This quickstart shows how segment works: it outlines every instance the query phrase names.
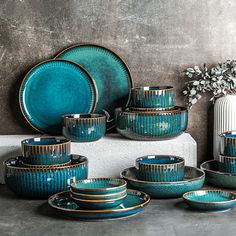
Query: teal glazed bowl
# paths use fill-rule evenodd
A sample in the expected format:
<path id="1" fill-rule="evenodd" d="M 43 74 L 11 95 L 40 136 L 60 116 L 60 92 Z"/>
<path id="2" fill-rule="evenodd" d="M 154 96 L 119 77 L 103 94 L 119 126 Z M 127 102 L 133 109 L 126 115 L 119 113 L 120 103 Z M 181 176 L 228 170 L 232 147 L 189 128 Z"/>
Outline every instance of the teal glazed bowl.
<path id="1" fill-rule="evenodd" d="M 67 114 L 69 115 L 65 115 L 62 117 L 63 135 L 68 139 L 69 139 L 74 142 L 90 142 L 99 140 L 99 139 L 105 135 L 106 131 L 106 116 L 102 114 Z"/>
<path id="2" fill-rule="evenodd" d="M 197 190 L 199 191 L 194 191 L 186 193 L 183 196 L 183 200 L 192 208 L 197 210 L 210 212 L 215 211 L 225 211 L 229 210 L 236 205 L 236 195 L 233 193 L 225 191 L 217 190 Z"/>
<path id="3" fill-rule="evenodd" d="M 146 87 L 139 87 L 133 88 L 131 94 L 132 102 L 132 106 L 138 108 L 151 108 L 163 110 L 168 109 L 172 109 L 174 106 L 174 100 L 173 87 L 169 86 L 157 87 L 148 87 L 144 86 Z"/>
<path id="4" fill-rule="evenodd" d="M 5 162 L 5 181 L 7 186 L 15 193 L 20 196 L 31 198 L 46 198 L 51 195 L 57 192 L 61 191 L 68 190 L 71 182 L 77 181 L 81 179 L 86 179 L 88 174 L 88 161 L 86 157 L 77 155 L 71 155 L 71 164 L 66 166 L 56 166 L 31 168 L 32 167 L 26 167 L 22 165 L 22 158 L 20 157 L 10 159 Z"/>
<path id="5" fill-rule="evenodd" d="M 220 154 L 227 156 L 236 157 L 236 131 L 228 131 L 230 132 L 225 132 L 219 135 L 220 137 Z"/>
<path id="6" fill-rule="evenodd" d="M 70 155 L 71 153 L 71 141 L 63 138 L 51 137 L 38 137 L 36 138 L 32 138 L 23 140 L 21 143 L 23 158 L 23 162 L 27 164 L 36 165 L 51 165 L 62 164 L 70 161 L 71 157 Z"/>
<path id="7" fill-rule="evenodd" d="M 236 157 L 227 156 L 219 155 L 218 159 L 219 163 L 219 170 L 223 172 L 230 173 L 236 173 Z"/>
<path id="8" fill-rule="evenodd" d="M 184 176 L 184 167 L 185 163 L 183 158 L 175 156 L 161 155 L 150 155 L 148 156 L 141 157 L 137 159 L 136 160 L 136 167 L 137 167 L 140 179 L 153 182 L 170 182 L 179 181 L 183 180 Z"/>
<path id="9" fill-rule="evenodd" d="M 173 110 L 165 111 L 149 111 L 143 112 L 137 111 L 131 111 L 130 109 L 126 109 L 122 110 L 121 108 L 117 108 L 115 113 L 116 115 L 116 127 L 118 132 L 123 136 L 130 139 L 147 141 L 167 139 L 170 138 L 175 137 L 181 134 L 187 129 L 188 119 L 188 112 L 186 108 L 176 106 Z"/>
<path id="10" fill-rule="evenodd" d="M 118 193 L 122 191 L 126 190 L 126 185 L 127 185 L 126 181 L 122 179 L 104 178 L 92 178 L 90 179 L 80 180 L 72 183 L 71 186 L 71 191 L 75 193 L 90 194 L 97 194 L 95 195 L 102 194 L 111 194 Z"/>
<path id="11" fill-rule="evenodd" d="M 140 180 L 138 174 L 138 170 L 134 167 L 128 168 L 122 171 L 120 175 L 123 178 L 127 181 L 128 187 L 134 189 L 142 191 L 148 194 L 153 198 L 175 198 L 182 197 L 183 194 L 190 191 L 199 189 L 203 186 L 205 178 L 205 175 L 203 171 L 199 169 L 192 167 L 185 166 L 185 175 L 183 180 L 182 181 L 170 182 L 153 182 Z"/>

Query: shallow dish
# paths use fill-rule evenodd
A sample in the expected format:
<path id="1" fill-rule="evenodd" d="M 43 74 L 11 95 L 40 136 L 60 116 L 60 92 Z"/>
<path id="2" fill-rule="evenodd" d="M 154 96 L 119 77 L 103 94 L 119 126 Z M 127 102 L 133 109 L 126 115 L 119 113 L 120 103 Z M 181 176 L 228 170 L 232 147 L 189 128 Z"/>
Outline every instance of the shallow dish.
<path id="1" fill-rule="evenodd" d="M 137 167 L 140 179 L 155 182 L 170 182 L 179 181 L 183 180 L 184 176 L 184 163 L 185 163 L 183 158 L 175 156 L 163 155 L 149 155 L 147 156 L 141 157 L 137 159 L 136 160 L 136 167 Z"/>
<path id="2" fill-rule="evenodd" d="M 236 131 L 228 131 L 230 132 L 225 132 L 219 135 L 220 137 L 220 154 L 227 156 L 232 156 L 236 157 Z"/>
<path id="3" fill-rule="evenodd" d="M 77 181 L 72 183 L 71 186 L 71 190 L 76 193 L 91 194 L 110 194 L 117 193 L 126 189 L 127 184 L 125 180 L 121 179 L 109 178 L 92 178 L 90 179 L 86 179 Z"/>
<path id="4" fill-rule="evenodd" d="M 42 168 L 38 167 L 36 168 L 26 167 L 22 166 L 22 158 L 20 157 L 10 159 L 5 162 L 5 180 L 6 184 L 12 191 L 18 195 L 25 197 L 36 198 L 45 198 L 57 192 L 69 189 L 70 183 L 82 179 L 86 179 L 88 174 L 88 162 L 87 158 L 82 156 L 76 155 L 71 155 L 71 164 L 67 166 L 55 167 L 54 166 L 50 167 Z"/>
<path id="5" fill-rule="evenodd" d="M 63 138 L 51 137 L 38 137 L 36 138 L 31 138 L 23 140 L 21 143 L 23 158 L 23 162 L 27 164 L 36 165 L 53 165 L 62 164 L 70 161 L 71 157 L 70 158 L 71 148 L 71 141 Z"/>
<path id="6" fill-rule="evenodd" d="M 121 172 L 121 177 L 125 179 L 126 180 L 129 187 L 135 189 L 146 192 L 147 193 L 153 198 L 167 198 L 182 197 L 183 193 L 191 191 L 200 189 L 203 186 L 205 178 L 205 175 L 203 171 L 197 168 L 185 166 L 185 174 L 184 179 L 183 181 L 171 182 L 153 182 L 143 181 L 138 179 L 138 172 L 136 168 L 134 167 L 128 168 Z"/>
<path id="7" fill-rule="evenodd" d="M 97 91 L 96 86 L 92 78 L 85 69 L 81 67 L 81 66 L 70 61 L 61 60 L 57 59 L 48 60 L 38 64 L 29 71 L 22 82 L 19 93 L 19 101 L 21 110 L 25 118 L 32 127 L 40 132 L 54 134 L 62 134 L 61 119 L 62 115 L 70 113 L 91 113 L 95 110 L 97 99 Z"/>
<path id="8" fill-rule="evenodd" d="M 218 159 L 219 163 L 219 170 L 223 172 L 230 173 L 236 173 L 236 157 L 227 156 L 219 155 Z"/>
<path id="9" fill-rule="evenodd" d="M 141 108 L 154 108 L 162 110 L 168 109 L 172 109 L 174 106 L 174 100 L 173 87 L 169 86 L 164 86 L 150 87 L 144 86 L 146 87 L 137 87 L 132 89 L 132 95 L 131 99 L 133 108 L 134 107 Z"/>
<path id="10" fill-rule="evenodd" d="M 225 191 L 217 190 L 197 190 L 199 191 L 194 191 L 186 193 L 183 196 L 184 201 L 192 208 L 198 210 L 210 212 L 213 211 L 226 211 L 230 209 L 235 206 L 236 202 L 236 195 L 233 193 Z"/>
<path id="11" fill-rule="evenodd" d="M 222 172 L 219 170 L 219 162 L 216 160 L 209 160 L 211 161 L 207 161 L 201 164 L 200 167 L 206 174 L 206 181 L 209 182 L 209 183 L 219 187 L 232 189 L 236 189 L 236 174 L 232 173 L 228 173 Z"/>
<path id="12" fill-rule="evenodd" d="M 111 209 L 101 210 L 92 210 L 84 209 L 78 206 L 70 197 L 69 191 L 58 193 L 52 196 L 48 199 L 48 203 L 50 207 L 51 207 L 60 215 L 68 217 L 72 217 L 77 218 L 83 220 L 89 220 L 112 219 L 125 217 L 130 216 L 136 214 L 145 209 L 145 207 L 150 203 L 150 197 L 146 193 L 134 190 L 127 190 L 127 196 L 124 200 L 122 204 L 116 207 Z"/>
<path id="13" fill-rule="evenodd" d="M 118 132 L 123 136 L 130 139 L 139 140 L 144 140 L 148 141 L 165 139 L 175 137 L 181 134 L 186 130 L 188 121 L 188 112 L 186 108 L 180 107 L 174 107 L 176 108 L 171 110 L 165 111 L 149 111 L 145 112 L 139 111 L 132 111 L 128 108 L 124 109 L 118 108 L 116 110 L 116 127 Z"/>
<path id="14" fill-rule="evenodd" d="M 68 139 L 69 139 L 74 142 L 90 142 L 99 140 L 101 137 L 105 135 L 106 129 L 106 116 L 102 114 L 67 114 L 69 115 L 65 115 L 62 117 L 63 135 Z"/>
<path id="15" fill-rule="evenodd" d="M 132 80 L 130 72 L 126 64 L 115 52 L 108 48 L 103 46 L 90 43 L 81 44 L 69 47 L 61 52 L 55 57 L 68 60 L 79 64 L 85 68 L 94 80 L 97 88 L 98 95 L 98 99 L 96 107 L 95 113 L 103 113 L 104 109 L 110 115 L 110 119 L 107 125 L 107 129 L 111 129 L 115 125 L 114 118 L 114 109 L 117 107 L 125 106 L 129 105 L 130 97 L 131 96 Z M 80 111 L 75 113 L 81 113 Z"/>

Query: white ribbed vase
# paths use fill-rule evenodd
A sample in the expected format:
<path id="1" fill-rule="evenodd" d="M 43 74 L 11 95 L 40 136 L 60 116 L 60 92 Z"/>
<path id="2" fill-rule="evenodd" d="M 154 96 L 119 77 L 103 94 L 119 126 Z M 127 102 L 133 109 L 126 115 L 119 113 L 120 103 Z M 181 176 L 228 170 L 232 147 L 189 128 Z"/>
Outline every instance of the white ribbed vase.
<path id="1" fill-rule="evenodd" d="M 222 132 L 236 130 L 236 95 L 226 95 L 226 96 L 218 98 L 215 103 L 214 108 L 214 124 L 213 145 L 213 149 L 214 159 L 218 159 L 219 151 L 219 136 Z"/>

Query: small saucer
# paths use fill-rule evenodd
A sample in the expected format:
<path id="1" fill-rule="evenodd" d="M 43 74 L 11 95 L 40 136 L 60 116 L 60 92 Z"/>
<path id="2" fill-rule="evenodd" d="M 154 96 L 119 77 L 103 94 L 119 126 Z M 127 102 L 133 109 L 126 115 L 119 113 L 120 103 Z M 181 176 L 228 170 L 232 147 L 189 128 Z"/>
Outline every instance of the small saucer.
<path id="1" fill-rule="evenodd" d="M 82 220 L 91 220 L 112 219 L 121 218 L 133 215 L 138 213 L 143 210 L 147 206 L 150 201 L 150 197 L 146 193 L 134 190 L 128 189 L 127 192 L 127 196 L 124 200 L 122 204 L 116 207 L 110 209 L 100 210 L 91 210 L 82 208 L 79 206 L 71 199 L 69 190 L 55 194 L 48 199 L 48 204 L 61 215 L 69 217 L 78 218 Z"/>
<path id="2" fill-rule="evenodd" d="M 210 212 L 215 211 L 223 212 L 229 210 L 236 205 L 236 194 L 230 192 L 218 190 L 197 190 L 199 191 L 194 191 L 188 192 L 183 195 L 183 200 L 192 208 L 197 210 Z"/>
<path id="3" fill-rule="evenodd" d="M 185 172 L 184 179 L 183 181 L 169 182 L 151 182 L 140 180 L 138 178 L 138 171 L 135 167 L 131 167 L 126 169 L 121 172 L 121 177 L 125 179 L 130 187 L 147 193 L 153 198 L 167 198 L 182 197 L 183 194 L 190 191 L 199 189 L 203 186 L 205 178 L 205 173 L 201 170 L 197 168 L 186 166 L 185 167 Z"/>

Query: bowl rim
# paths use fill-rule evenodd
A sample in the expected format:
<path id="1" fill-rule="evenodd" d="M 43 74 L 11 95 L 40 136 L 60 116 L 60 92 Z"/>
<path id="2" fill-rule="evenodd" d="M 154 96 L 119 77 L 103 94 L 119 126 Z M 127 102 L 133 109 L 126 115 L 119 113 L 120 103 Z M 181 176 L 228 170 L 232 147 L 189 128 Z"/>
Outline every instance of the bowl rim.
<path id="1" fill-rule="evenodd" d="M 64 119 L 73 120 L 93 120 L 102 119 L 106 119 L 106 115 L 105 114 L 93 113 L 79 113 L 75 114 L 66 114 L 62 115 L 63 120 Z M 89 116 L 87 117 L 80 117 L 81 116 Z M 76 117 L 77 115 L 78 117 Z"/>
<path id="2" fill-rule="evenodd" d="M 172 92 L 174 88 L 172 87 L 174 86 L 165 85 L 163 86 L 140 86 L 134 87 L 130 90 L 135 91 L 149 92 L 156 91 L 163 91 L 172 90 Z"/>
<path id="3" fill-rule="evenodd" d="M 236 130 L 232 130 L 230 131 L 226 131 L 219 134 L 219 138 L 220 137 L 224 139 L 236 139 L 236 134 Z M 228 137 L 225 135 L 234 135 L 235 137 Z"/>

